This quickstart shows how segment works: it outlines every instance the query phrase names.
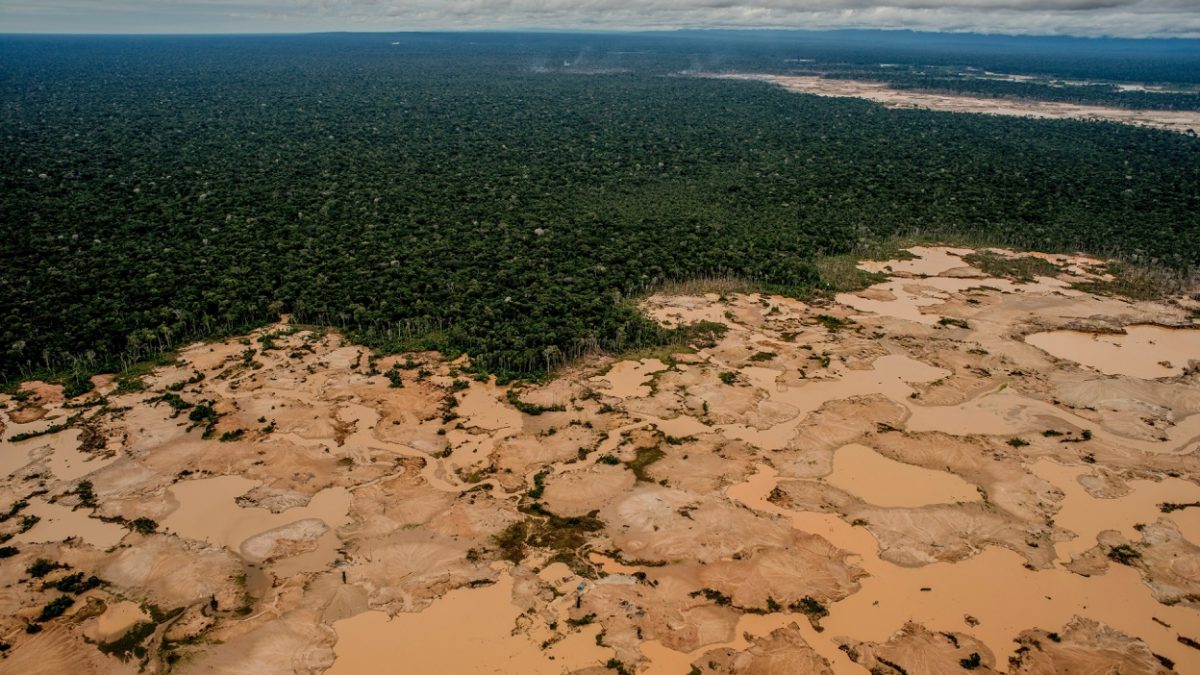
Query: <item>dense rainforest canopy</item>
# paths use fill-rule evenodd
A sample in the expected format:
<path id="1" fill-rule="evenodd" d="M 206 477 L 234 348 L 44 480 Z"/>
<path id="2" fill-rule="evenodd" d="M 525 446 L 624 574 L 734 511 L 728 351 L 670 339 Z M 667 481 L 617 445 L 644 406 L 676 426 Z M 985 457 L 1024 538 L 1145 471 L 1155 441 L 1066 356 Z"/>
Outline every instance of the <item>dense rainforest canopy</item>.
<path id="1" fill-rule="evenodd" d="M 775 69 L 829 47 L 777 38 L 760 47 L 736 36 L 360 35 L 290 37 L 0 38 L 0 380 L 48 370 L 112 368 L 187 340 L 262 324 L 287 311 L 300 321 L 340 326 L 354 338 L 381 348 L 426 347 L 469 351 L 484 369 L 532 373 L 591 346 L 614 348 L 662 339 L 662 333 L 639 316 L 629 299 L 666 280 L 730 274 L 782 292 L 800 292 L 821 285 L 812 257 L 850 251 L 863 240 L 909 233 L 968 233 L 1028 246 L 1109 252 L 1182 269 L 1200 265 L 1200 139 L 1118 125 L 885 109 L 866 101 L 795 95 L 765 84 L 687 77 L 681 71 L 718 67 Z M 837 59 L 877 63 L 890 54 L 842 46 Z M 1149 58 L 1146 67 L 1161 75 L 1176 72 Z"/>

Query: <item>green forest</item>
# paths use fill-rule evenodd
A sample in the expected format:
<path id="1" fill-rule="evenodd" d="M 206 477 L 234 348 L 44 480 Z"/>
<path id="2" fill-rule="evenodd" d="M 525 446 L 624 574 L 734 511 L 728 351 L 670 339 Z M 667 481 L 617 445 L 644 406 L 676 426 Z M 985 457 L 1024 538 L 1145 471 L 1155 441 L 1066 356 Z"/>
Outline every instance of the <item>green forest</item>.
<path id="1" fill-rule="evenodd" d="M 795 95 L 765 84 L 681 76 L 698 61 L 744 65 L 787 55 L 775 41 L 766 55 L 744 46 L 718 60 L 701 38 L 632 38 L 362 35 L 174 38 L 0 38 L 0 379 L 10 381 L 38 374 L 116 370 L 196 339 L 238 332 L 290 314 L 299 322 L 338 327 L 355 340 L 386 351 L 427 347 L 471 354 L 478 368 L 504 375 L 535 375 L 588 349 L 620 349 L 672 339 L 637 313 L 636 299 L 664 282 L 708 276 L 737 277 L 773 291 L 802 295 L 823 287 L 815 256 L 851 252 L 866 241 L 916 234 L 965 234 L 1041 249 L 1079 249 L 1182 270 L 1200 265 L 1200 139 L 1119 125 L 886 109 L 866 101 Z"/>

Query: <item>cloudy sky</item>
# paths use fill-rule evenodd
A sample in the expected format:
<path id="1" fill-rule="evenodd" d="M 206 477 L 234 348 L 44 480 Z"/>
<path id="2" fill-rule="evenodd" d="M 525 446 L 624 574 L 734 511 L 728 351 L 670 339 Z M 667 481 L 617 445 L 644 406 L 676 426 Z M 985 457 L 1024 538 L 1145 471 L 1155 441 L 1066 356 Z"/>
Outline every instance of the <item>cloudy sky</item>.
<path id="1" fill-rule="evenodd" d="M 336 30 L 409 30 L 442 29 L 465 30 L 527 28 L 560 29 L 664 29 L 710 27 L 777 28 L 893 28 L 986 32 L 990 33 L 1200 37 L 1200 0 L 0 0 L 0 32 L 170 32 L 294 32 Z"/>

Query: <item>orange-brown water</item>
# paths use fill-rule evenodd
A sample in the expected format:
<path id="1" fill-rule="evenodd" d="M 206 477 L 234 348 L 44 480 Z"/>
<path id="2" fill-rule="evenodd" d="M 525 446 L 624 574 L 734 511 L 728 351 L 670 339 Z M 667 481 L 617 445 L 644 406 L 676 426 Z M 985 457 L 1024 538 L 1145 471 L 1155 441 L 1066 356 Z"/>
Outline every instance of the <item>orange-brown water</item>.
<path id="1" fill-rule="evenodd" d="M 1066 330 L 1035 333 L 1027 336 L 1025 341 L 1057 357 L 1070 360 L 1112 375 L 1126 375 L 1146 379 L 1173 377 L 1181 374 L 1191 360 L 1200 360 L 1200 329 L 1180 329 L 1149 325 L 1126 326 L 1124 334 L 1092 333 Z"/>

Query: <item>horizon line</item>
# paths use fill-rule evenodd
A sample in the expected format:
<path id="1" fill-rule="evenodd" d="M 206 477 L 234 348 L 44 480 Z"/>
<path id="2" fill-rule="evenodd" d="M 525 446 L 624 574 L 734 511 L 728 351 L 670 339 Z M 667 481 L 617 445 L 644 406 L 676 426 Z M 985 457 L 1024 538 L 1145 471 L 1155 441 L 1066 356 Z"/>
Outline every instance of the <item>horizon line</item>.
<path id="1" fill-rule="evenodd" d="M 34 30 L 24 31 L 0 31 L 0 37 L 38 36 L 47 37 L 268 37 L 338 35 L 466 34 L 512 34 L 625 35 L 665 34 L 692 32 L 825 33 L 846 32 L 873 32 L 971 36 L 1001 38 L 1151 41 L 1183 41 L 1200 42 L 1200 35 L 1170 35 L 1152 34 L 1144 36 L 1106 35 L 1060 33 L 1039 33 L 985 32 L 977 30 L 943 30 L 901 27 L 848 27 L 710 26 L 705 27 L 647 28 L 616 28 L 612 29 L 590 28 L 511 27 L 499 28 L 434 28 L 363 30 L 223 31 L 162 32 L 156 31 L 132 32 L 71 32 Z"/>

